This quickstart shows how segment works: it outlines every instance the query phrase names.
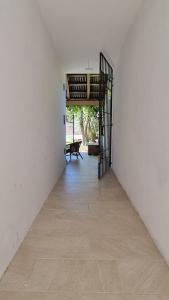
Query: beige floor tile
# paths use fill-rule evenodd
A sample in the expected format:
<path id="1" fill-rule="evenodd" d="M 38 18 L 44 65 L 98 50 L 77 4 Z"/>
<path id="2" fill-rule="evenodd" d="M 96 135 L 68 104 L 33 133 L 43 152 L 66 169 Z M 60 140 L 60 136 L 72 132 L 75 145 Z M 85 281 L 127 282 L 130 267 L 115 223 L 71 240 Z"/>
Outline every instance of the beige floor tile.
<path id="1" fill-rule="evenodd" d="M 29 273 L 29 276 L 25 276 L 26 273 L 20 274 L 19 280 L 19 284 L 15 281 L 11 281 L 11 278 L 15 278 L 17 274 L 18 270 L 15 266 L 15 270 L 12 274 L 13 277 L 9 276 L 3 278 L 0 288 L 2 290 L 24 291 L 45 292 L 49 290 L 52 291 L 91 292 L 106 292 L 110 291 L 115 293 L 120 292 L 120 284 L 117 271 L 117 267 L 116 262 L 111 262 L 91 260 L 68 260 L 66 259 L 52 260 L 40 259 L 42 260 L 37 260 L 33 267 Z"/>
<path id="2" fill-rule="evenodd" d="M 118 262 L 118 268 L 119 276 L 121 283 L 122 291 L 125 293 L 151 294 L 159 294 L 169 295 L 169 269 L 167 265 L 162 261 L 154 261 L 141 259 L 134 259 L 134 258 L 126 261 L 122 261 Z"/>
<path id="3" fill-rule="evenodd" d="M 36 258 L 50 258 L 48 259 L 55 258 L 72 258 L 76 259 L 81 258 L 87 258 L 88 255 L 90 250 L 89 239 L 84 236 L 75 236 L 65 235 L 63 236 L 61 235 L 56 237 L 44 236 L 39 236 L 38 240 L 35 236 L 28 237 L 24 242 L 23 245 L 23 249 L 27 249 L 27 253 L 31 253 L 32 256 Z"/>
<path id="4" fill-rule="evenodd" d="M 34 267 L 35 261 L 30 257 L 26 259 L 26 257 L 20 258 L 15 258 L 14 256 L 14 259 L 10 265 L 2 278 L 0 282 L 0 290 L 8 290 L 8 291 L 12 290 L 16 291 L 19 290 L 24 289 L 28 279 L 32 272 Z"/>
<path id="5" fill-rule="evenodd" d="M 107 291 L 120 292 L 120 288 L 118 276 L 116 263 L 115 262 L 97 261 L 88 261 L 82 263 L 84 264 L 80 266 L 80 279 L 79 283 L 82 288 L 82 290 L 87 291 Z"/>
<path id="6" fill-rule="evenodd" d="M 71 198 L 69 194 L 66 196 L 62 195 L 62 199 L 61 197 L 49 199 L 45 202 L 44 207 L 44 208 L 51 209 L 65 209 L 71 211 L 73 210 L 78 212 L 81 211 L 81 212 L 88 211 L 89 209 L 89 201 L 85 199 L 80 200 L 78 195 L 76 198 L 77 199 L 73 199 L 73 201 L 72 202 Z M 72 197 L 74 198 L 74 196 Z"/>
<path id="7" fill-rule="evenodd" d="M 129 296 L 124 295 L 120 295 L 108 293 L 99 293 L 85 294 L 85 295 L 73 293 L 73 295 L 70 291 L 68 292 L 55 292 L 57 293 L 49 292 L 45 293 L 29 292 L 0 292 L 0 300 L 168 300 L 169 298 L 159 298 L 158 296 L 154 295 L 127 295 Z"/>
<path id="8" fill-rule="evenodd" d="M 79 296 L 78 298 L 77 295 L 73 293 L 72 295 L 69 291 L 69 293 L 59 293 L 61 292 L 53 293 L 48 293 L 50 292 L 45 293 L 27 292 L 1 292 L 0 290 L 0 300 L 79 300 Z"/>
<path id="9" fill-rule="evenodd" d="M 131 295 L 125 295 L 125 300 L 160 300 L 159 295 L 133 295 L 129 294 Z"/>
<path id="10" fill-rule="evenodd" d="M 52 209 L 46 210 L 44 209 L 39 215 L 35 221 L 31 229 L 32 232 L 38 231 L 38 233 L 57 234 L 61 233 L 66 234 L 71 234 L 75 235 L 80 233 L 81 234 L 89 233 L 93 232 L 95 234 L 99 233 L 105 235 L 111 235 L 116 236 L 122 235 L 126 237 L 128 235 L 129 237 L 133 235 L 136 236 L 149 236 L 145 228 L 142 223 L 137 216 L 129 216 L 121 217 L 117 214 L 113 216 L 109 213 L 105 214 L 101 217 L 96 214 L 92 214 L 89 210 L 82 213 L 83 212 L 64 210 L 66 209 Z"/>
<path id="11" fill-rule="evenodd" d="M 74 213 L 74 216 L 66 218 L 67 217 L 54 219 L 52 215 L 48 222 L 48 217 L 43 217 L 37 220 L 36 224 L 32 228 L 27 237 L 28 238 L 37 238 L 35 239 L 42 238 L 56 238 L 61 236 L 68 235 L 76 237 L 81 236 L 91 237 L 109 236 L 117 240 L 121 240 L 123 239 L 126 244 L 128 240 L 130 241 L 132 238 L 135 242 L 135 238 L 141 241 L 137 244 L 139 245 L 144 243 L 146 247 L 150 243 L 153 249 L 153 246 L 157 253 L 157 251 L 149 236 L 143 227 L 139 225 L 135 227 L 133 221 L 133 225 L 131 222 L 131 226 L 127 226 L 127 221 L 122 224 L 117 220 L 108 220 L 104 219 L 100 220 L 93 216 L 84 215 L 77 217 Z M 134 243 L 133 247 L 136 246 Z M 118 232 L 117 228 L 118 226 Z"/>
<path id="12" fill-rule="evenodd" d="M 80 292 L 100 292 L 107 291 L 120 292 L 120 288 L 116 264 L 115 262 L 98 261 L 92 260 L 79 260 L 77 261 L 74 260 L 70 261 L 59 261 L 59 267 L 58 267 L 61 271 L 55 275 L 55 277 L 50 287 L 50 290 L 59 290 L 57 289 L 65 290 L 69 289 L 72 290 L 76 290 Z"/>
<path id="13" fill-rule="evenodd" d="M 89 294 L 83 295 L 78 299 L 81 300 L 125 300 L 124 296 L 115 294 L 105 293 L 96 293 L 94 294 Z M 147 298 L 146 300 L 148 300 Z M 156 300 L 155 298 L 154 300 Z"/>
<path id="14" fill-rule="evenodd" d="M 56 237 L 60 234 L 73 235 L 73 236 L 85 234 L 89 233 L 96 222 L 96 217 L 88 215 L 87 213 L 83 213 L 83 214 L 75 211 L 69 212 L 67 211 L 69 210 L 43 210 L 43 213 L 39 214 L 31 229 L 30 234 L 28 234 L 28 236 L 35 235 L 43 236 L 47 235 L 51 237 L 51 238 L 56 236 Z"/>
<path id="15" fill-rule="evenodd" d="M 145 229 L 145 228 L 138 218 L 133 216 L 132 218 L 125 218 L 121 217 L 121 220 L 118 215 L 112 217 L 111 218 L 109 214 L 105 214 L 104 216 L 99 218 L 100 217 L 95 218 L 91 228 L 92 232 L 96 234 L 97 235 L 98 233 L 104 235 L 110 235 L 114 237 L 118 237 L 121 236 L 124 238 L 128 238 L 133 236 L 135 237 L 136 236 L 146 238 L 150 237 Z"/>
<path id="16" fill-rule="evenodd" d="M 121 216 L 121 219 L 129 219 L 133 217 L 133 216 L 137 216 L 137 214 L 135 210 L 133 208 L 128 201 L 115 201 L 111 200 L 107 201 L 102 200 L 99 200 L 95 201 L 91 201 L 89 204 L 89 208 L 90 212 L 97 215 L 98 216 L 102 217 L 105 215 L 115 217 L 115 216 L 120 218 Z"/>
<path id="17" fill-rule="evenodd" d="M 98 266 L 101 280 L 103 284 L 103 290 L 106 292 L 121 293 L 122 291 L 120 285 L 119 276 L 117 267 L 117 263 L 114 261 L 99 261 L 97 262 Z"/>
<path id="18" fill-rule="evenodd" d="M 60 267 L 61 273 L 60 275 L 60 271 L 56 275 L 50 287 L 51 290 L 56 290 L 60 289 L 64 290 L 71 289 L 69 290 L 88 291 L 103 291 L 103 288 L 102 283 L 99 276 L 99 272 L 97 264 L 97 262 L 93 261 L 77 261 L 74 260 L 70 261 L 62 261 Z"/>
<path id="19" fill-rule="evenodd" d="M 133 294 L 127 295 L 121 295 L 106 293 L 98 293 L 96 294 L 92 294 L 84 295 L 79 299 L 82 300 L 160 300 L 159 296 L 155 295 L 137 295 Z"/>
<path id="20" fill-rule="evenodd" d="M 65 200 L 66 201 L 70 201 L 70 200 L 75 202 L 78 201 L 82 203 L 86 201 L 91 201 L 91 200 L 99 198 L 101 195 L 100 191 L 98 188 L 98 184 L 95 186 L 90 186 L 89 182 L 81 184 L 75 182 L 73 183 L 67 184 L 66 187 L 61 186 L 63 187 L 58 186 L 56 192 L 52 192 L 49 196 L 47 202 L 53 202 Z"/>
<path id="21" fill-rule="evenodd" d="M 49 288 L 52 281 L 55 276 L 56 272 L 60 273 L 59 272 L 61 271 L 56 261 L 51 260 L 41 259 L 42 260 L 37 260 L 32 272 L 27 281 L 25 285 L 25 289 L 29 291 L 47 291 Z"/>
<path id="22" fill-rule="evenodd" d="M 144 258 L 142 259 L 147 258 L 151 260 L 159 260 L 161 261 L 162 259 L 158 251 L 152 242 L 151 239 L 141 238 L 143 239 L 137 237 L 125 238 L 121 237 L 115 238 L 111 236 L 94 236 L 90 241 L 90 254 L 89 254 L 91 258 L 99 259 L 116 260 L 122 260 L 138 258 L 139 259 Z"/>
<path id="23" fill-rule="evenodd" d="M 28 234 L 0 282 L 0 300 L 97 300 L 169 300 L 169 268 L 160 255 L 140 218 L 123 190 L 111 171 L 99 182 L 97 178 L 97 158 L 84 156 L 84 160 L 78 160 L 74 159 L 68 164 L 62 177 L 52 191 L 32 226 Z"/>

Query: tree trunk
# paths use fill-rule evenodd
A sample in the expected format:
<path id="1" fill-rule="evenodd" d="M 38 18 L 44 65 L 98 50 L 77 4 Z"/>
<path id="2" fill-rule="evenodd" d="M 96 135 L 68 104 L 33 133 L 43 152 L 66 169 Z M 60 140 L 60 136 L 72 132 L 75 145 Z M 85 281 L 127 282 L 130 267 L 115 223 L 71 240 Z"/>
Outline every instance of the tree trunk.
<path id="1" fill-rule="evenodd" d="M 84 122 L 83 115 L 83 111 L 81 112 L 80 121 L 80 127 L 82 135 L 82 142 L 84 146 L 86 144 L 85 133 Z"/>
<path id="2" fill-rule="evenodd" d="M 85 141 L 85 145 L 87 145 L 89 141 L 88 133 L 89 119 L 90 118 L 87 118 L 86 123 L 84 129 Z"/>

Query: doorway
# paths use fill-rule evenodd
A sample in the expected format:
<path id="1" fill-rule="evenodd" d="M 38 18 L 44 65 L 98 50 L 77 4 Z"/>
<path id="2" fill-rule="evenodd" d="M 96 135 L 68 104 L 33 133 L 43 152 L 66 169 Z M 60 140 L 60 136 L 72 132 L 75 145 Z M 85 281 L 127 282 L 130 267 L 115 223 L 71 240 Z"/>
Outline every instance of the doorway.
<path id="1" fill-rule="evenodd" d="M 113 75 L 113 69 L 102 53 L 100 53 L 100 72 L 97 74 L 66 74 L 66 83 L 67 87 L 66 92 L 67 103 L 66 116 L 66 142 L 70 153 L 71 148 L 73 144 L 78 142 L 81 147 L 79 151 L 81 151 L 90 155 L 94 155 L 98 156 L 97 166 L 98 170 L 98 177 L 100 180 L 109 169 L 110 169 L 112 161 L 111 157 L 112 129 L 112 97 Z M 75 153 L 78 159 L 78 153 Z"/>
<path id="2" fill-rule="evenodd" d="M 98 156 L 99 154 L 99 146 L 98 142 L 99 138 L 99 107 L 97 104 L 96 106 L 92 105 L 72 105 L 66 107 L 66 144 L 71 146 L 79 141 L 80 145 L 80 150 L 81 152 L 89 155 L 90 156 Z"/>

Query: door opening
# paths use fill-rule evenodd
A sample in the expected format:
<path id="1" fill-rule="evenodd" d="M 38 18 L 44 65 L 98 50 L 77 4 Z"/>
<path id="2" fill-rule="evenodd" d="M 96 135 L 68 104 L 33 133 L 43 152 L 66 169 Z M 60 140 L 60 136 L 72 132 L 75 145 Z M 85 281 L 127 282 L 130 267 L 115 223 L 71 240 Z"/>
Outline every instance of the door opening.
<path id="1" fill-rule="evenodd" d="M 100 52 L 100 73 L 96 74 L 66 74 L 66 83 L 67 87 L 66 92 L 66 104 L 67 108 L 66 121 L 66 151 L 71 153 L 72 144 L 79 142 L 81 146 L 81 151 L 88 152 L 88 155 L 94 155 L 98 156 L 98 178 L 101 179 L 106 172 L 110 169 L 112 161 L 111 149 L 112 137 L 112 97 L 113 75 L 113 69 L 103 54 Z"/>

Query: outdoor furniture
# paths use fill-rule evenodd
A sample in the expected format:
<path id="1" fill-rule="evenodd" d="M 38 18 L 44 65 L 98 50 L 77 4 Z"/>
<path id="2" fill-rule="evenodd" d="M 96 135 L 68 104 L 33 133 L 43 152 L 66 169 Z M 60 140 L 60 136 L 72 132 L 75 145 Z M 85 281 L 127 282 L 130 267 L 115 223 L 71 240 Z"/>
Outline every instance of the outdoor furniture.
<path id="1" fill-rule="evenodd" d="M 96 143 L 90 143 L 92 144 L 88 144 L 88 155 L 93 155 L 95 156 L 99 155 L 99 145 Z"/>
<path id="2" fill-rule="evenodd" d="M 79 142 L 74 142 L 66 145 L 66 155 L 70 155 L 70 159 L 71 161 L 71 156 L 73 155 L 77 157 L 78 160 L 79 155 L 83 160 L 83 158 L 79 150 L 80 150 L 80 148 L 82 141 L 77 141 Z"/>

